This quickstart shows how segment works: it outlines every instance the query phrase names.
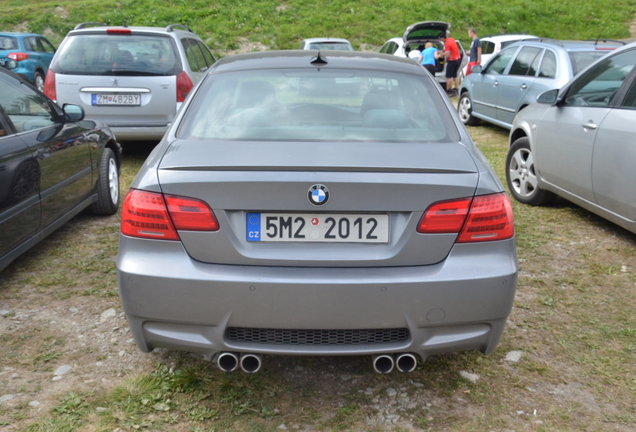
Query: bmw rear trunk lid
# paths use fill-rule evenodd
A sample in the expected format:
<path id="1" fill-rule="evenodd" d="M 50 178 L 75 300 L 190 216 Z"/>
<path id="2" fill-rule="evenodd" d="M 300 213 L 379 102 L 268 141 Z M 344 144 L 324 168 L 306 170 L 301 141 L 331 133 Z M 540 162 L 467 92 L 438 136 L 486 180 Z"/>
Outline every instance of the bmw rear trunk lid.
<path id="1" fill-rule="evenodd" d="M 176 140 L 162 157 L 158 170 L 159 185 L 164 194 L 190 197 L 205 201 L 214 210 L 221 229 L 215 232 L 179 232 L 183 245 L 193 259 L 208 263 L 241 265 L 355 267 L 427 265 L 442 262 L 453 247 L 457 234 L 420 234 L 415 230 L 423 212 L 434 202 L 474 196 L 479 178 L 478 169 L 469 150 L 462 143 L 399 143 L 400 151 L 387 152 L 385 143 L 345 143 L 235 142 L 208 142 Z M 332 241 L 319 241 L 311 238 L 291 239 L 302 225 L 331 228 Z M 268 223 L 262 222 L 261 240 L 250 239 L 255 215 Z M 380 223 L 370 236 L 369 231 L 375 222 Z M 381 227 L 380 218 L 387 223 Z"/>

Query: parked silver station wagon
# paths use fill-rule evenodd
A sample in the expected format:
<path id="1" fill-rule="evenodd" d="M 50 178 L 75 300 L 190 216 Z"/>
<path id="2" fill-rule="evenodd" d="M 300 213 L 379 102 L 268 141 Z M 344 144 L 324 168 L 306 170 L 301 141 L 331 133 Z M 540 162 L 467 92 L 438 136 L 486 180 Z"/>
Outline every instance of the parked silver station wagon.
<path id="1" fill-rule="evenodd" d="M 95 23 L 84 23 L 79 25 L 65 37 L 54 58 L 46 78 L 44 93 L 59 104 L 70 103 L 82 106 L 88 117 L 99 120 L 109 125 L 119 140 L 160 140 L 190 90 L 205 75 L 205 71 L 216 61 L 201 39 L 186 26 L 173 24 L 165 28 L 143 27 L 116 27 Z"/>
<path id="2" fill-rule="evenodd" d="M 238 55 L 218 61 L 187 101 L 162 141 L 158 144 L 134 180 L 123 205 L 117 272 L 122 303 L 137 345 L 145 352 L 160 347 L 201 353 L 227 372 L 239 368 L 251 373 L 261 369 L 261 354 L 314 355 L 371 355 L 377 372 L 410 371 L 432 354 L 471 349 L 492 353 L 500 339 L 515 296 L 517 272 L 513 217 L 509 201 L 499 180 L 470 138 L 438 84 L 419 64 L 392 55 L 351 52 L 281 51 Z M 360 91 L 354 95 L 341 91 L 357 79 Z"/>

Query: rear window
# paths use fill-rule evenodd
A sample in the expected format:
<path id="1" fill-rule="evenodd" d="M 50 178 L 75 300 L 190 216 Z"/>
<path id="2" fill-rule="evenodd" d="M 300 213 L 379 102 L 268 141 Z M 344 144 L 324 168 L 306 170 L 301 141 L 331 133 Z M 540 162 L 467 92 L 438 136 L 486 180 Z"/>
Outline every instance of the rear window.
<path id="1" fill-rule="evenodd" d="M 55 73 L 81 75 L 175 75 L 181 72 L 182 68 L 181 63 L 176 53 L 176 45 L 171 37 L 136 35 L 93 34 L 70 36 L 61 47 L 55 63 L 52 67 Z"/>
<path id="2" fill-rule="evenodd" d="M 607 50 L 603 51 L 575 52 L 569 52 L 569 56 L 573 71 L 573 75 L 577 75 L 581 71 L 598 59 L 608 54 Z"/>
<path id="3" fill-rule="evenodd" d="M 0 50 L 7 50 L 18 49 L 18 42 L 16 38 L 12 37 L 4 36 L 0 36 Z"/>
<path id="4" fill-rule="evenodd" d="M 333 50 L 354 51 L 351 45 L 347 43 L 343 42 L 322 42 L 318 43 L 310 43 L 307 49 L 310 50 Z"/>
<path id="5" fill-rule="evenodd" d="M 416 75 L 370 71 L 328 70 L 322 69 L 311 70 L 279 70 L 235 72 L 210 76 L 198 90 L 178 132 L 180 138 L 206 140 L 210 139 L 276 141 L 411 141 L 439 142 L 459 139 L 458 132 L 445 105 L 432 80 Z"/>

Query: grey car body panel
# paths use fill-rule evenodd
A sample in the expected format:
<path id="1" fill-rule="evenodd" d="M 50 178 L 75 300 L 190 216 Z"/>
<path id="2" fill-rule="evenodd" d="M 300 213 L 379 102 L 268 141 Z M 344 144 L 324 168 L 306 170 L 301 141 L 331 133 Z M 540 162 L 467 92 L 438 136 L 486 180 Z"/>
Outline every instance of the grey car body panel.
<path id="1" fill-rule="evenodd" d="M 633 144 L 634 139 L 633 125 L 636 120 L 636 111 L 632 108 L 623 108 L 615 101 L 607 107 L 583 106 L 561 106 L 538 103 L 529 106 L 516 117 L 510 135 L 510 144 L 520 137 L 527 137 L 533 153 L 539 186 L 560 196 L 636 234 L 636 190 L 632 187 L 636 179 L 636 174 L 632 166 L 636 156 L 636 148 Z M 574 82 L 597 64 L 606 60 L 600 59 L 572 80 L 559 91 L 559 98 L 563 97 Z M 625 89 L 633 85 L 635 73 L 633 70 L 618 92 L 619 99 L 625 96 Z M 631 44 L 612 53 L 611 57 L 636 48 L 636 44 Z M 590 122 L 597 126 L 593 129 L 582 127 Z"/>
<path id="2" fill-rule="evenodd" d="M 499 55 L 494 56 L 484 65 L 481 73 L 471 74 L 461 83 L 460 94 L 468 92 L 472 102 L 473 106 L 471 115 L 477 118 L 507 129 L 511 129 L 514 116 L 525 107 L 536 102 L 536 98 L 545 91 L 562 87 L 574 76 L 568 52 L 577 51 L 594 51 L 594 42 L 568 42 L 568 48 L 559 47 L 549 43 L 531 40 L 525 40 L 511 45 L 500 53 L 510 50 L 516 51 L 502 75 L 487 73 L 487 68 Z M 556 74 L 554 78 L 534 76 L 508 75 L 511 65 L 522 48 L 527 46 L 536 47 L 543 49 L 542 58 L 549 49 L 556 57 Z M 617 47 L 621 45 L 617 43 L 611 46 Z"/>
<path id="3" fill-rule="evenodd" d="M 193 98 L 187 100 L 160 144 L 154 149 L 132 184 L 132 188 L 198 198 L 208 203 L 216 214 L 221 228 L 216 232 L 179 232 L 182 242 L 141 239 L 121 235 L 117 267 L 121 301 L 137 344 L 144 352 L 161 347 L 199 352 L 209 359 L 221 351 L 309 355 L 338 355 L 415 352 L 423 359 L 434 353 L 471 349 L 490 353 L 498 343 L 513 302 L 517 276 L 515 239 L 473 244 L 454 244 L 456 234 L 419 234 L 414 230 L 425 208 L 434 201 L 502 192 L 503 187 L 460 123 L 449 100 L 436 85 L 440 98 L 439 110 L 445 111 L 458 131 L 459 141 L 443 143 L 389 143 L 399 151 L 379 151 L 385 143 L 195 141 L 180 140 L 178 128 Z M 382 212 L 391 214 L 390 244 L 306 244 L 248 243 L 245 239 L 245 214 L 249 211 L 317 212 L 307 199 L 308 188 L 317 183 L 328 185 L 331 195 L 324 212 Z M 287 329 L 385 329 L 404 326 L 410 333 L 408 340 L 395 343 L 321 346 L 264 344 L 230 341 L 225 334 L 227 326 Z M 295 51 L 246 54 L 222 59 L 211 68 L 210 74 L 305 65 L 316 53 Z M 327 55 L 328 67 L 382 70 L 412 74 L 432 79 L 423 69 L 410 60 L 379 54 L 333 52 Z M 328 158 L 307 158 L 307 148 L 318 145 Z M 376 187 L 379 199 L 369 193 Z"/>
<path id="4" fill-rule="evenodd" d="M 423 360 L 433 353 L 469 349 L 491 352 L 497 344 L 513 302 L 517 273 L 514 239 L 483 245 L 455 245 L 449 257 L 441 263 L 430 266 L 358 269 L 352 268 L 291 268 L 203 264 L 191 259 L 180 243 L 134 239 L 121 236 L 118 260 L 118 278 L 122 303 L 138 345 L 144 352 L 160 346 L 199 352 L 210 358 L 217 352 L 238 349 L 253 352 L 304 355 L 367 354 L 381 352 L 417 352 Z M 230 343 L 223 334 L 228 326 L 264 328 L 319 329 L 356 329 L 406 327 L 412 336 L 405 343 L 364 346 L 306 346 Z"/>

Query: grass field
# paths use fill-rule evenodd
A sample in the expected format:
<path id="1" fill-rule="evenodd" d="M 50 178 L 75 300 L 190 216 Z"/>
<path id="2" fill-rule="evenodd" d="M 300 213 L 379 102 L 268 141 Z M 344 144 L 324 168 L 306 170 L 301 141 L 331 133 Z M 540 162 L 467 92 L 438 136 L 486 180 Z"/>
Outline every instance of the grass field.
<path id="1" fill-rule="evenodd" d="M 104 2 L 100 0 L 62 0 L 55 2 L 45 2 L 30 0 L 2 0 L 3 12 L 0 16 L 0 30 L 30 31 L 47 34 L 56 45 L 70 29 L 80 22 L 102 22 L 112 24 L 163 26 L 173 23 L 185 23 L 202 36 L 215 53 L 222 56 L 225 52 L 238 49 L 242 44 L 254 43 L 272 49 L 293 49 L 302 38 L 321 36 L 349 38 L 356 48 L 375 49 L 391 37 L 400 36 L 409 24 L 420 21 L 438 20 L 452 22 L 455 37 L 467 43 L 466 30 L 474 25 L 481 35 L 505 32 L 526 32 L 544 37 L 562 39 L 630 38 L 628 27 L 636 12 L 636 0 L 594 0 L 553 2 L 549 0 L 457 0 L 445 3 L 407 0 L 356 2 L 349 0 L 334 0 L 328 3 L 309 0 L 188 0 L 126 0 L 115 2 Z"/>

